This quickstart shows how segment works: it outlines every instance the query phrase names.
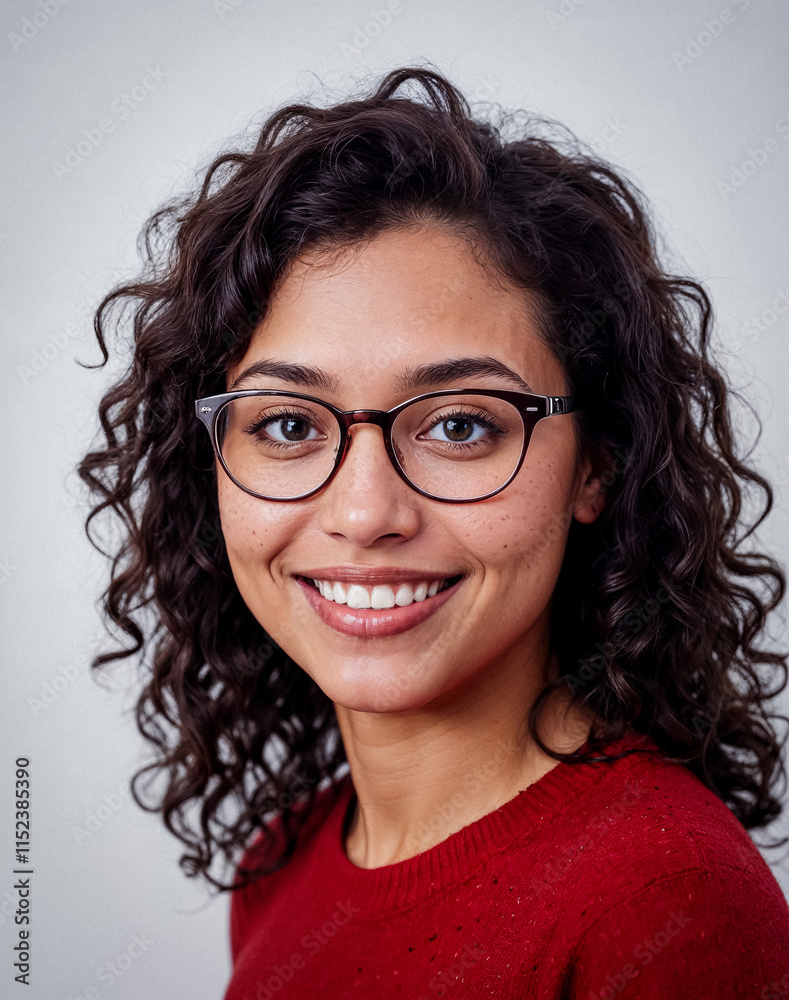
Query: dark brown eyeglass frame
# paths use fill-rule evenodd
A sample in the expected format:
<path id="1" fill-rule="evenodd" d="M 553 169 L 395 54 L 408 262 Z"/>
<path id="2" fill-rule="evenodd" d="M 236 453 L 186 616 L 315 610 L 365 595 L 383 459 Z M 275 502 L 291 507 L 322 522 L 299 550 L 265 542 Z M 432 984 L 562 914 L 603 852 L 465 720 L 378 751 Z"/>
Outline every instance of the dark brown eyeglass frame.
<path id="1" fill-rule="evenodd" d="M 274 502 L 293 502 L 310 498 L 325 488 L 336 475 L 347 454 L 351 439 L 349 431 L 354 424 L 374 424 L 381 428 L 388 457 L 400 477 L 418 494 L 429 499 L 447 503 L 468 503 L 482 501 L 498 494 L 510 484 L 521 468 L 534 428 L 538 421 L 546 417 L 568 413 L 579 409 L 576 397 L 532 394 L 514 390 L 466 388 L 430 392 L 412 398 L 387 411 L 375 410 L 361 410 L 343 411 L 322 399 L 302 393 L 280 390 L 237 390 L 195 400 L 195 413 L 209 432 L 214 452 L 228 477 L 243 491 L 254 497 Z M 510 403 L 517 409 L 522 419 L 524 434 L 521 454 L 514 470 L 506 482 L 495 490 L 481 496 L 461 499 L 436 496 L 417 487 L 407 476 L 398 459 L 392 443 L 391 432 L 395 418 L 411 404 L 430 398 L 460 395 L 473 395 L 494 397 Z M 234 399 L 249 396 L 275 396 L 306 400 L 322 405 L 336 417 L 340 430 L 340 440 L 334 465 L 330 473 L 318 487 L 306 493 L 293 497 L 273 497 L 258 493 L 243 485 L 231 472 L 224 461 L 217 435 L 218 427 L 217 419 L 223 408 Z"/>

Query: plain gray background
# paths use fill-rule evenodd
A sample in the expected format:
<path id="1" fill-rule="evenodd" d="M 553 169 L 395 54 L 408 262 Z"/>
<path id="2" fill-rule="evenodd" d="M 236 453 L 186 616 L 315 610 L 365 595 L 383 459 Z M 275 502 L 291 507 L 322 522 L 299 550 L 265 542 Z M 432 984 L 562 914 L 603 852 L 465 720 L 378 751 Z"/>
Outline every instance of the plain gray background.
<path id="1" fill-rule="evenodd" d="M 700 278 L 710 290 L 717 312 L 716 350 L 733 383 L 753 401 L 765 425 L 753 460 L 776 486 L 776 508 L 761 533 L 762 546 L 786 563 L 789 420 L 787 416 L 787 152 L 789 148 L 787 9 L 783 0 L 560 0 L 441 0 L 437 2 L 357 0 L 333 4 L 290 0 L 103 0 L 4 0 L 0 14 L 4 122 L 0 247 L 3 288 L 3 481 L 0 544 L 2 704 L 0 913 L 2 995 L 78 1000 L 93 986 L 99 996 L 220 998 L 230 973 L 226 897 L 216 899 L 182 874 L 176 862 L 180 846 L 155 817 L 129 802 L 125 783 L 146 752 L 130 717 L 132 669 L 118 670 L 115 689 L 100 688 L 86 668 L 102 631 L 96 609 L 107 568 L 84 539 L 80 489 L 72 469 L 89 445 L 96 425 L 95 406 L 112 373 L 84 370 L 74 360 L 98 361 L 90 330 L 90 312 L 112 283 L 136 269 L 135 238 L 144 219 L 163 199 L 190 184 L 196 169 L 264 112 L 293 98 L 343 94 L 350 82 L 405 64 L 430 61 L 463 88 L 471 100 L 527 108 L 562 120 L 639 184 L 653 202 L 670 269 Z M 10 918 L 13 758 L 29 755 L 33 774 L 33 987 L 13 983 Z M 789 864 L 772 869 L 789 893 Z M 738 423 L 750 437 L 753 423 L 742 412 Z M 775 622 L 775 640 L 786 643 L 786 632 Z"/>

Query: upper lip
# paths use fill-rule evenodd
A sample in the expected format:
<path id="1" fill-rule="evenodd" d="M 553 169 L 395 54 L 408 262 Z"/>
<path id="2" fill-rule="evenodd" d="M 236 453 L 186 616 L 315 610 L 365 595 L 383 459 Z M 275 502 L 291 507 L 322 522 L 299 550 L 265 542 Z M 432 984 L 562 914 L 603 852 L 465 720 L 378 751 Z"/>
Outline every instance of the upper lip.
<path id="1" fill-rule="evenodd" d="M 375 585 L 381 583 L 418 582 L 444 580 L 460 574 L 454 573 L 446 573 L 429 570 L 415 570 L 398 567 L 381 567 L 342 565 L 301 571 L 297 575 L 316 580 L 343 581 L 350 583 Z"/>

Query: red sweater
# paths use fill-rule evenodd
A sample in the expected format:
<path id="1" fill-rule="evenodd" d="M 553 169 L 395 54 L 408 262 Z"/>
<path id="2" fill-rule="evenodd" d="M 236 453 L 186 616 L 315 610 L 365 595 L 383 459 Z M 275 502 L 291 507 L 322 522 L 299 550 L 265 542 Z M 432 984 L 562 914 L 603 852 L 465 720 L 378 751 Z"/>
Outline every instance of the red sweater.
<path id="1" fill-rule="evenodd" d="M 371 871 L 355 867 L 344 854 L 342 826 L 354 794 L 348 778 L 343 782 L 339 799 L 324 795 L 290 862 L 280 871 L 232 894 L 231 943 L 234 967 L 225 1000 L 385 998 L 472 1000 L 485 997 L 554 1000 L 701 1000 L 770 1000 L 789 996 L 789 909 L 775 878 L 748 835 L 726 806 L 682 765 L 666 762 L 650 739 L 631 734 L 607 748 L 648 747 L 650 754 L 636 753 L 611 764 L 558 765 L 509 802 L 416 857 Z"/>

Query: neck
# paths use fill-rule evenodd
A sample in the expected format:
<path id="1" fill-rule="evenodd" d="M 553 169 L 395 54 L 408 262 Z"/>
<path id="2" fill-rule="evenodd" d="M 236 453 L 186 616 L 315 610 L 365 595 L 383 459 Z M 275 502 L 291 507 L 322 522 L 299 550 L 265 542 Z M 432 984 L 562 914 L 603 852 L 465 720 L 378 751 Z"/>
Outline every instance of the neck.
<path id="1" fill-rule="evenodd" d="M 527 718 L 546 676 L 556 668 L 547 653 L 525 670 L 523 660 L 499 665 L 486 676 L 486 683 L 453 696 L 452 700 L 411 713 L 385 714 L 357 712 L 335 706 L 358 800 L 346 843 L 347 856 L 361 868 L 375 868 L 401 861 L 420 853 L 504 804 L 555 766 L 558 762 L 542 751 L 528 733 Z M 589 735 L 591 716 L 569 705 L 569 696 L 558 693 L 544 708 L 539 725 L 539 737 L 556 752 L 570 752 L 581 747 Z"/>

